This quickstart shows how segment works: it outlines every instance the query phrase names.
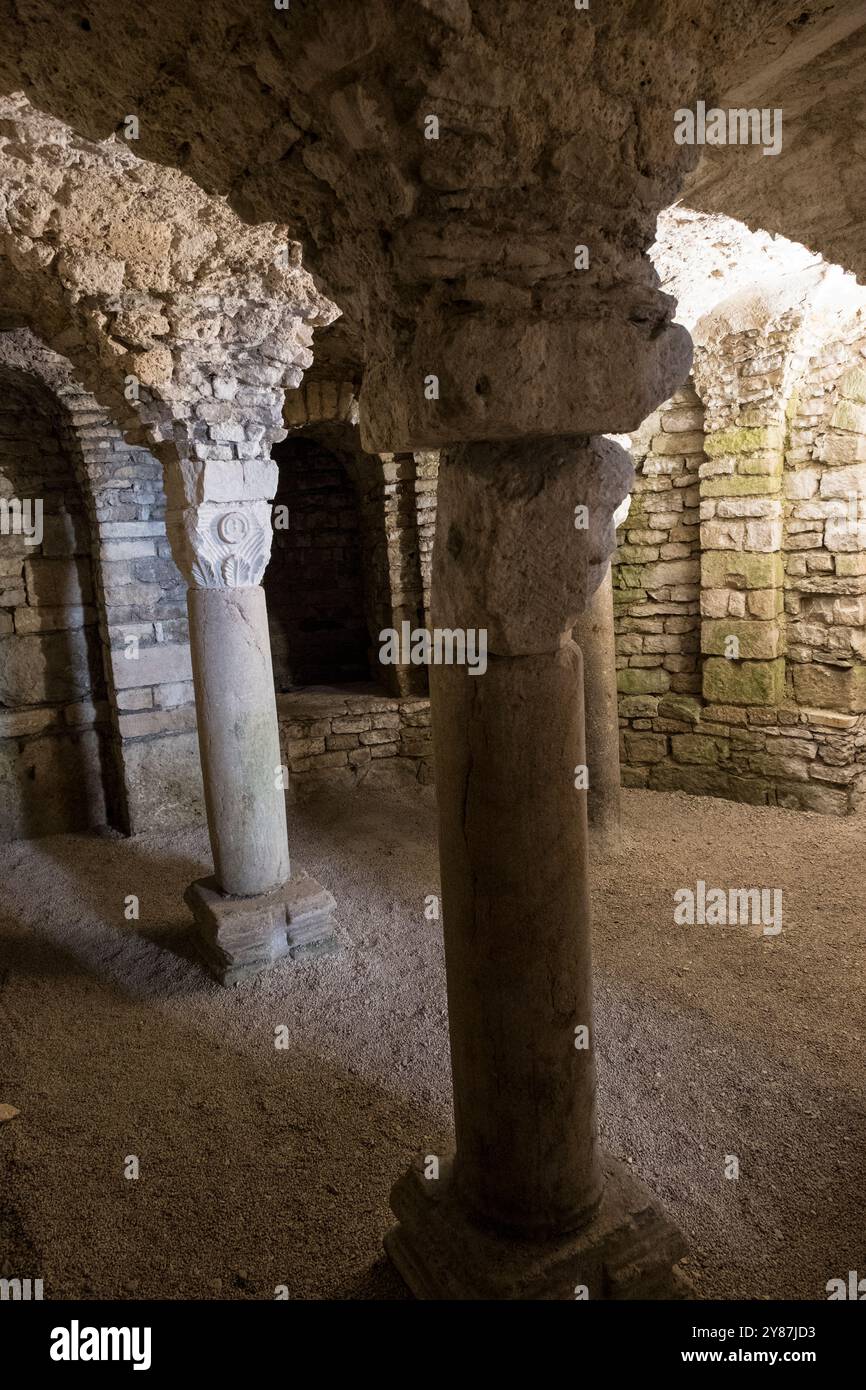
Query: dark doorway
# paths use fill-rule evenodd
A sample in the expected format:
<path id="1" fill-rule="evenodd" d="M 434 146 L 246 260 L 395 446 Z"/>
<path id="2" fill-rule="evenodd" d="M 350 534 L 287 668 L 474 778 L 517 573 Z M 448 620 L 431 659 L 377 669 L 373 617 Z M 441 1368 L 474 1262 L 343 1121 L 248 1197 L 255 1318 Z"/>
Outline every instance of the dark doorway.
<path id="1" fill-rule="evenodd" d="M 272 556 L 265 575 L 276 689 L 281 692 L 316 684 L 340 684 L 370 680 L 369 637 L 366 621 L 361 546 L 361 520 L 356 491 L 339 451 L 310 436 L 294 435 L 274 447 L 272 455 L 281 472 L 275 503 L 275 525 Z"/>

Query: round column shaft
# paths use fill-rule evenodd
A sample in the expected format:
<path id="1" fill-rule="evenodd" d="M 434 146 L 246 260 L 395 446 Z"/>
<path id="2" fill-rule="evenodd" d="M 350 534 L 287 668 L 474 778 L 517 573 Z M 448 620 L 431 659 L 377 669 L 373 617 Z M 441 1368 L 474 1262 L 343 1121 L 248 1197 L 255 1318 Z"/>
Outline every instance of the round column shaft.
<path id="1" fill-rule="evenodd" d="M 616 679 L 612 573 L 609 567 L 605 578 L 573 629 L 573 639 L 583 654 L 583 700 L 585 715 L 588 779 L 588 821 L 594 837 L 606 847 L 613 848 L 619 843 L 621 828 L 619 729 Z"/>
<path id="2" fill-rule="evenodd" d="M 209 831 L 217 882 L 225 895 L 249 896 L 265 893 L 284 883 L 290 872 L 284 792 L 279 774 L 281 759 L 265 595 L 261 586 L 234 588 L 193 588 L 188 593 L 192 661 L 196 698 L 199 742 Z"/>
<path id="3" fill-rule="evenodd" d="M 490 659 L 485 675 L 474 677 L 463 668 L 434 667 L 431 672 L 431 700 L 436 737 L 436 777 L 457 1147 L 454 1182 L 470 1210 L 504 1230 L 542 1237 L 574 1230 L 590 1217 L 603 1187 L 596 1141 L 595 1072 L 592 1049 L 575 1045 L 577 1028 L 591 1029 L 591 979 L 585 798 L 575 790 L 573 770 L 585 760 L 578 649 L 571 644 L 554 653 Z"/>

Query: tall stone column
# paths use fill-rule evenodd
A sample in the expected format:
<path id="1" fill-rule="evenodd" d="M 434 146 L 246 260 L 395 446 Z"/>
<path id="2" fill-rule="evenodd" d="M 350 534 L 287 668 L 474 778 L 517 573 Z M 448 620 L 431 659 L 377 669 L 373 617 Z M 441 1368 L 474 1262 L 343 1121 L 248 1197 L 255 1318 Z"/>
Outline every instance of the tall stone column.
<path id="1" fill-rule="evenodd" d="M 282 956 L 315 953 L 331 948 L 333 896 L 304 872 L 291 872 L 287 835 L 285 796 L 265 597 L 260 583 L 271 548 L 270 508 L 266 498 L 243 496 L 224 502 L 205 502 L 185 509 L 170 525 L 175 555 L 190 584 L 188 606 L 199 743 L 214 874 L 191 885 L 184 896 L 197 925 L 202 953 L 213 973 L 225 983 L 236 983 Z M 277 468 L 268 462 L 246 472 L 275 491 Z M 244 474 L 239 467 L 230 478 L 230 491 L 244 492 Z"/>
<path id="2" fill-rule="evenodd" d="M 621 843 L 621 781 L 612 568 L 609 566 L 603 579 L 574 628 L 572 638 L 582 653 L 584 665 L 583 687 L 588 773 L 587 811 L 592 843 L 604 852 L 615 852 Z M 616 530 L 624 524 L 630 510 L 630 496 L 626 496 L 616 510 L 613 519 Z"/>
<path id="3" fill-rule="evenodd" d="M 612 572 L 609 566 L 604 578 L 575 627 L 572 636 L 583 657 L 583 699 L 586 731 L 588 788 L 587 793 L 588 822 L 594 840 L 602 850 L 614 850 L 619 846 L 621 834 L 619 727 L 616 678 Z"/>
<path id="4" fill-rule="evenodd" d="M 391 1205 L 400 1223 L 385 1241 L 390 1255 L 414 1292 L 423 1298 L 551 1298 L 668 1296 L 677 1290 L 672 1264 L 682 1251 L 680 1237 L 628 1170 L 599 1153 L 596 1125 L 585 796 L 576 789 L 576 774 L 585 762 L 580 653 L 570 633 L 607 571 L 614 542 L 613 512 L 633 477 L 631 463 L 621 447 L 605 439 L 565 438 L 465 444 L 441 467 L 432 613 L 435 628 L 486 629 L 488 660 L 483 674 L 465 666 L 432 666 L 431 681 L 456 1138 L 454 1160 L 420 1163 L 394 1186 Z M 588 528 L 575 525 L 577 507 L 589 516 Z"/>

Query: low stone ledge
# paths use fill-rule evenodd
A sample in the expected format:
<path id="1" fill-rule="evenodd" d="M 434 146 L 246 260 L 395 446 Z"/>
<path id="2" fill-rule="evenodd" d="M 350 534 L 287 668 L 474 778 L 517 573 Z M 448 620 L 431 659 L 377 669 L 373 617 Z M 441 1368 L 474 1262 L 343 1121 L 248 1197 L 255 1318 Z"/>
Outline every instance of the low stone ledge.
<path id="1" fill-rule="evenodd" d="M 624 786 L 722 797 L 750 804 L 776 806 L 832 815 L 858 814 L 866 801 L 866 715 L 848 715 L 829 710 L 783 706 L 774 709 L 689 702 L 690 723 L 661 717 L 672 705 L 663 699 L 654 715 L 643 703 L 636 706 L 626 698 L 620 699 L 620 737 L 622 780 Z M 634 710 L 648 711 L 639 717 Z"/>
<path id="2" fill-rule="evenodd" d="M 396 787 L 432 785 L 433 777 L 429 698 L 422 698 L 336 691 L 297 691 L 277 696 L 278 719 L 284 759 L 289 769 L 289 790 L 300 795 L 327 786 L 351 789 L 363 782 Z"/>

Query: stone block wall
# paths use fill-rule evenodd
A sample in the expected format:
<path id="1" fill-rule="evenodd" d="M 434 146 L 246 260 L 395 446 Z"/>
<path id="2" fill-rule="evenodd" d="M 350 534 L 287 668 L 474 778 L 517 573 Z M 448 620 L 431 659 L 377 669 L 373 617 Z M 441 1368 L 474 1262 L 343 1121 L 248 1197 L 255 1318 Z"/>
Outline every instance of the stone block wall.
<path id="1" fill-rule="evenodd" d="M 6 506 L 0 538 L 0 840 L 85 829 L 106 824 L 108 812 L 105 771 L 108 710 L 98 631 L 87 516 L 72 462 L 64 446 L 58 403 L 42 384 L 29 377 L 0 367 L 0 498 Z M 14 506 L 25 506 L 25 520 L 40 527 L 36 504 L 41 504 L 41 542 L 22 533 Z"/>
<path id="2" fill-rule="evenodd" d="M 301 691 L 277 696 L 278 716 L 290 791 L 299 795 L 323 784 L 352 788 L 362 781 L 407 786 L 428 785 L 433 781 L 429 699 L 420 697 L 396 697 L 337 691 Z"/>
<path id="3" fill-rule="evenodd" d="M 863 499 L 866 495 L 866 331 L 858 321 L 844 338 L 825 347 L 814 359 L 792 404 L 790 444 L 786 455 L 784 552 L 785 556 L 785 608 L 787 616 L 787 653 L 794 695 L 798 703 L 850 713 L 866 713 L 866 516 Z"/>
<path id="4" fill-rule="evenodd" d="M 202 820 L 204 813 L 186 609 L 186 585 L 172 558 L 166 527 L 161 464 L 144 449 L 131 447 L 94 398 L 74 387 L 57 391 L 67 410 L 67 444 L 81 471 L 91 518 L 95 579 L 115 764 L 120 785 L 118 821 L 130 833 L 167 829 Z"/>
<path id="5" fill-rule="evenodd" d="M 866 527 L 861 500 L 866 494 L 866 326 L 858 318 L 820 347 L 803 332 L 795 314 L 763 328 L 741 329 L 713 343 L 712 365 L 695 362 L 704 399 L 680 392 L 632 440 L 639 480 L 614 567 L 623 780 L 627 785 L 674 789 L 834 814 L 859 811 L 866 792 Z M 682 590 L 660 586 L 662 578 L 689 577 L 661 567 L 677 563 L 668 522 L 673 520 L 677 485 L 684 499 L 699 502 L 699 525 L 680 561 L 695 567 Z M 694 453 L 670 454 L 666 425 L 692 408 Z M 660 524 L 646 527 L 648 491 L 651 511 Z M 674 614 L 674 600 L 692 608 Z M 667 492 L 655 480 L 669 478 Z"/>
<path id="6" fill-rule="evenodd" d="M 204 813 L 186 609 L 186 584 L 172 557 L 167 531 L 162 465 L 146 449 L 128 444 L 103 407 L 73 379 L 67 363 L 27 333 L 0 334 L 0 358 L 15 359 L 8 378 L 30 383 L 17 405 L 0 379 L 0 459 L 4 461 L 3 493 L 43 498 L 47 508 L 44 546 L 26 548 L 20 536 L 0 536 L 0 645 L 9 640 L 0 672 L 0 774 L 7 783 L 6 820 L 0 819 L 0 835 L 23 836 L 109 823 L 135 834 L 200 821 Z M 408 618 L 414 627 L 427 621 L 438 455 L 370 456 L 359 449 L 355 393 L 352 384 L 314 380 L 285 400 L 292 441 L 326 461 L 327 446 L 334 446 L 343 466 L 338 489 L 324 489 L 336 509 L 336 529 L 322 513 L 322 469 L 306 470 L 307 499 L 296 489 L 288 499 L 289 528 L 276 534 L 268 603 L 280 618 L 279 592 L 296 595 L 306 576 L 312 602 L 330 601 L 335 573 L 353 584 L 341 607 L 353 620 L 354 645 L 368 666 L 345 668 L 346 630 L 333 635 L 342 669 L 290 668 L 300 644 L 288 633 L 282 651 L 278 621 L 274 639 L 275 674 L 288 683 L 373 676 L 382 691 L 298 692 L 299 705 L 280 715 L 295 789 L 324 778 L 349 786 L 368 778 L 424 785 L 432 779 L 426 669 L 378 666 L 379 632 Z M 21 811 L 19 792 L 37 779 L 35 809 Z M 307 574 L 305 561 L 318 556 L 318 569 Z M 280 565 L 283 536 L 291 553 Z"/>
<path id="7" fill-rule="evenodd" d="M 700 587 L 699 467 L 704 458 L 703 409 L 692 387 L 685 387 L 644 423 L 631 440 L 636 476 L 629 514 L 619 533 L 619 547 L 614 560 L 614 592 L 618 686 L 624 699 L 650 696 L 656 699 L 667 693 L 693 694 L 699 691 Z"/>

